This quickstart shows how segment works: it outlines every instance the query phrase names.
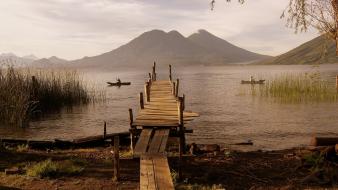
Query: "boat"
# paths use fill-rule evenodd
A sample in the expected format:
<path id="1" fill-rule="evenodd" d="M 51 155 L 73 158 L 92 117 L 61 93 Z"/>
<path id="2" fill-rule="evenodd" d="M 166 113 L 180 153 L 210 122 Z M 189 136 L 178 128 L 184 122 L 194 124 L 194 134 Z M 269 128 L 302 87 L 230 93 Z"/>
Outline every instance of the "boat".
<path id="1" fill-rule="evenodd" d="M 118 86 L 127 85 L 131 85 L 131 82 L 114 82 L 116 83 L 111 82 L 107 82 L 108 85 L 111 86 Z"/>
<path id="2" fill-rule="evenodd" d="M 264 84 L 265 82 L 265 80 L 261 80 L 255 81 L 256 80 L 251 81 L 247 81 L 243 80 L 242 79 L 241 84 Z"/>

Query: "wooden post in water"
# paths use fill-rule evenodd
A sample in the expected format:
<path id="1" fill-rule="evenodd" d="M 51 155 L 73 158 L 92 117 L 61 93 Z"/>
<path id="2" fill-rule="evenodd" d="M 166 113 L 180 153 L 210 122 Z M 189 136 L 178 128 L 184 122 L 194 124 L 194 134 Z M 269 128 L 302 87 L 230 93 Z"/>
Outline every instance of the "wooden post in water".
<path id="1" fill-rule="evenodd" d="M 178 97 L 178 114 L 179 132 L 179 162 L 178 177 L 181 181 L 182 177 L 182 169 L 181 169 L 183 164 L 182 163 L 182 155 L 185 151 L 185 147 L 184 130 L 183 112 L 183 99 L 182 97 Z"/>
<path id="2" fill-rule="evenodd" d="M 133 120 L 133 112 L 131 108 L 129 108 L 129 113 L 130 125 L 132 128 Z"/>
<path id="3" fill-rule="evenodd" d="M 141 91 L 139 95 L 140 107 L 142 109 L 144 109 L 144 99 L 143 94 Z"/>
<path id="4" fill-rule="evenodd" d="M 169 81 L 172 81 L 172 68 L 170 64 L 169 67 Z"/>
<path id="5" fill-rule="evenodd" d="M 336 77 L 336 88 L 338 91 L 338 74 Z"/>
<path id="6" fill-rule="evenodd" d="M 156 81 L 156 62 L 154 62 L 152 70 L 152 80 L 155 81 Z"/>
<path id="7" fill-rule="evenodd" d="M 176 96 L 175 93 L 176 86 L 175 88 L 175 82 L 172 82 L 172 93 L 175 97 Z"/>
<path id="8" fill-rule="evenodd" d="M 183 107 L 182 107 L 184 112 L 185 108 L 185 95 L 184 93 L 182 97 L 183 99 Z"/>
<path id="9" fill-rule="evenodd" d="M 150 102 L 149 89 L 149 82 L 146 82 L 144 86 L 144 90 L 146 102 Z"/>
<path id="10" fill-rule="evenodd" d="M 183 107 L 183 97 L 178 97 L 178 119 L 179 127 L 180 141 L 180 145 L 184 154 L 185 151 L 185 143 L 184 128 L 184 124 Z"/>
<path id="11" fill-rule="evenodd" d="M 105 141 L 106 137 L 106 133 L 107 135 L 106 128 L 106 121 L 104 121 L 104 125 L 103 138 Z"/>
<path id="12" fill-rule="evenodd" d="M 176 86 L 175 93 L 176 97 L 178 97 L 179 89 L 179 80 L 178 78 L 176 82 Z"/>
<path id="13" fill-rule="evenodd" d="M 117 135 L 115 136 L 114 137 L 114 153 L 113 158 L 114 158 L 113 162 L 114 172 L 113 181 L 119 181 L 120 175 L 119 157 L 119 136 Z"/>
<path id="14" fill-rule="evenodd" d="M 130 126 L 130 130 L 131 128 L 130 133 L 130 150 L 133 152 L 135 140 L 134 130 L 135 128 L 133 125 L 133 112 L 131 108 L 129 110 Z"/>

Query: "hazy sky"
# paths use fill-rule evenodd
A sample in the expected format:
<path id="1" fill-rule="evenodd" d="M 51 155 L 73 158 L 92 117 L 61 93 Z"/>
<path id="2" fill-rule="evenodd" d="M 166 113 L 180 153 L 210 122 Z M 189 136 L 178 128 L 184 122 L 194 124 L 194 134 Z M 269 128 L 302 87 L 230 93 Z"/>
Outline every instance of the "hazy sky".
<path id="1" fill-rule="evenodd" d="M 231 3 L 225 3 L 225 0 L 218 0 L 214 11 L 210 10 L 209 0 L 90 0 L 0 0 L 0 53 L 12 52 L 20 55 L 33 54 L 39 57 L 48 57 L 54 55 L 68 59 L 76 59 L 85 56 L 91 56 L 110 51 L 128 42 L 142 33 L 152 29 L 161 29 L 166 31 L 177 30 L 187 36 L 199 29 L 204 29 L 236 45 L 255 52 L 271 55 L 277 55 L 287 51 L 317 36 L 317 31 L 311 31 L 307 33 L 295 34 L 293 30 L 285 27 L 285 21 L 279 18 L 289 0 L 247 0 L 244 5 L 238 4 L 236 0 Z"/>

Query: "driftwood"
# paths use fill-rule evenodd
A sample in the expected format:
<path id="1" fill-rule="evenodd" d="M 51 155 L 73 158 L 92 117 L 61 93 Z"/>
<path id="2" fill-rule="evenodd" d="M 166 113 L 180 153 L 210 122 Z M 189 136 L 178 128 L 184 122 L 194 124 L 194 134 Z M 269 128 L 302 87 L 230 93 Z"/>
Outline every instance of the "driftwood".
<path id="1" fill-rule="evenodd" d="M 231 145 L 253 145 L 253 142 L 251 140 L 247 140 L 249 141 L 236 143 L 230 144 Z"/>
<path id="2" fill-rule="evenodd" d="M 100 135 L 91 136 L 82 138 L 78 138 L 73 140 L 62 140 L 58 139 L 52 140 L 40 140 L 18 139 L 9 139 L 11 138 L 0 139 L 0 141 L 3 144 L 15 145 L 22 144 L 27 144 L 30 148 L 37 149 L 44 149 L 59 148 L 64 149 L 81 146 L 86 146 L 103 145 L 107 139 L 112 139 L 116 136 L 119 136 L 122 143 L 128 144 L 129 142 L 129 132 L 124 132 L 120 133 L 115 133 Z"/>
<path id="3" fill-rule="evenodd" d="M 334 145 L 338 144 L 338 137 L 313 137 L 311 141 L 311 145 L 314 146 L 327 146 Z"/>

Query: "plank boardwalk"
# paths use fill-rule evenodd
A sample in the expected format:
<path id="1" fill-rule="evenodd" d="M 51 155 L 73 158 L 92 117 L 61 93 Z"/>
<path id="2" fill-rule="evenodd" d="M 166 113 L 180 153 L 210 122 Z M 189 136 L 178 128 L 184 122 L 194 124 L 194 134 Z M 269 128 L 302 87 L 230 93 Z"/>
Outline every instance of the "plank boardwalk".
<path id="1" fill-rule="evenodd" d="M 135 119 L 133 119 L 133 114 L 130 108 L 130 121 L 131 129 L 137 129 L 137 127 L 141 127 L 141 132 L 134 148 L 132 143 L 134 157 L 135 156 L 140 157 L 140 190 L 170 190 L 174 188 L 166 155 L 166 148 L 168 139 L 171 134 L 175 134 L 180 140 L 180 157 L 185 145 L 185 139 L 184 135 L 185 131 L 184 125 L 195 117 L 199 116 L 198 114 L 190 112 L 184 112 L 185 103 L 184 101 L 184 97 L 178 97 L 179 82 L 178 78 L 176 83 L 172 81 L 171 70 L 171 66 L 169 66 L 169 80 L 157 80 L 155 65 L 157 64 L 154 63 L 152 74 L 149 74 L 150 78 L 145 85 L 145 98 L 141 92 L 140 95 L 140 109 Z M 132 133 L 131 135 L 133 143 L 133 137 L 137 136 Z"/>

